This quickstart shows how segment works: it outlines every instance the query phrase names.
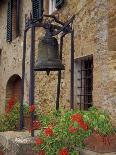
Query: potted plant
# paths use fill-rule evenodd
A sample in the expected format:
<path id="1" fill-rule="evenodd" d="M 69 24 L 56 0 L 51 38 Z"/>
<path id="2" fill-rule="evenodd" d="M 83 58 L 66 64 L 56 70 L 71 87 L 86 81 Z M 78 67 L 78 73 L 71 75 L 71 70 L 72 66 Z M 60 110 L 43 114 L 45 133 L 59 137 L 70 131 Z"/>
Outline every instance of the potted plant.
<path id="1" fill-rule="evenodd" d="M 89 108 L 91 109 L 87 112 L 83 112 L 83 116 L 85 121 L 89 124 L 89 126 L 93 132 L 92 133 L 89 137 L 85 139 L 84 143 L 87 149 L 92 150 L 96 152 L 104 153 L 111 152 L 116 152 L 116 129 L 113 127 L 109 117 L 106 113 L 100 110 L 98 110 L 95 108 Z"/>
<path id="2" fill-rule="evenodd" d="M 6 108 L 5 114 L 1 114 L 0 117 L 0 132 L 9 131 L 11 130 L 12 131 L 19 129 L 17 127 L 17 122 L 19 122 L 19 107 L 18 103 L 15 103 L 15 105 L 14 103 L 12 107 L 10 103 L 10 107 L 9 104 Z"/>
<path id="3" fill-rule="evenodd" d="M 90 135 L 91 134 L 91 130 L 89 128 L 88 124 L 83 120 L 83 116 L 80 113 L 72 111 L 66 111 L 68 112 L 62 114 L 59 112 L 54 112 L 51 114 L 47 116 L 46 115 L 42 116 L 41 115 L 41 120 L 42 124 L 44 124 L 39 132 L 38 136 L 36 137 L 35 138 L 35 142 L 36 146 L 35 149 L 38 153 L 38 155 L 77 155 L 79 154 L 78 147 L 82 148 L 84 147 L 83 143 L 84 139 Z"/>

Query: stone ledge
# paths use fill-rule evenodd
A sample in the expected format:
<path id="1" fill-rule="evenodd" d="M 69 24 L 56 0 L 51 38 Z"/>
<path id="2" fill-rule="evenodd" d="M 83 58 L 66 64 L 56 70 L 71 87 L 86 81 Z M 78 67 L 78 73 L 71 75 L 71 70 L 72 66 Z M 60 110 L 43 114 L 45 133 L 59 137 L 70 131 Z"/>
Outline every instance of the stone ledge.
<path id="1" fill-rule="evenodd" d="M 4 155 L 35 155 L 35 154 L 32 150 L 32 145 L 34 144 L 34 140 L 30 135 L 30 133 L 26 131 L 27 132 L 19 132 L 10 131 L 6 132 L 1 132 L 0 135 L 0 142 L 3 149 L 4 147 L 5 152 L 4 150 Z"/>

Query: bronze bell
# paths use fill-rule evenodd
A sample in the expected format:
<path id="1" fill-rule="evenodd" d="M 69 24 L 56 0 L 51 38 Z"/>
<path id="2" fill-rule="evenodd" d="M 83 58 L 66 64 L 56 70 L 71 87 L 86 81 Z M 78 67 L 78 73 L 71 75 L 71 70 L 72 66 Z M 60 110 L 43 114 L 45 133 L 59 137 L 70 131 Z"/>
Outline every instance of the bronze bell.
<path id="1" fill-rule="evenodd" d="M 40 40 L 38 48 L 39 48 L 39 56 L 38 61 L 34 69 L 36 71 L 46 71 L 48 74 L 48 76 L 50 71 L 55 71 L 64 70 L 64 65 L 63 65 L 61 60 L 60 59 L 59 54 L 58 43 L 56 38 L 51 35 L 49 34 L 51 33 L 46 33 L 46 35 Z"/>

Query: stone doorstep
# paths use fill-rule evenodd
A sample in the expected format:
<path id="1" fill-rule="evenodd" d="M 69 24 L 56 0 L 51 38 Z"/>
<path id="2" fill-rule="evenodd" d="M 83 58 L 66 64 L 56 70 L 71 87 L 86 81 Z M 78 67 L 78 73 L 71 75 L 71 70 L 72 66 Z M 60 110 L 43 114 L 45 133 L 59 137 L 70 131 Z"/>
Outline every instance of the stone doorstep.
<path id="1" fill-rule="evenodd" d="M 5 148 L 5 152 L 4 155 L 35 155 L 31 148 L 32 148 L 32 146 L 34 142 L 32 137 L 31 137 L 29 132 L 28 131 L 24 132 L 17 132 L 13 131 L 10 131 L 6 132 L 1 132 L 0 135 L 0 141 L 1 145 Z"/>
<path id="2" fill-rule="evenodd" d="M 35 155 L 35 153 L 32 149 L 34 142 L 34 138 L 30 137 L 26 137 L 28 138 L 15 138 L 14 140 L 14 138 L 9 141 L 10 150 L 10 154 L 13 155 Z M 8 155 L 9 155 L 9 151 L 8 153 L 5 154 Z"/>

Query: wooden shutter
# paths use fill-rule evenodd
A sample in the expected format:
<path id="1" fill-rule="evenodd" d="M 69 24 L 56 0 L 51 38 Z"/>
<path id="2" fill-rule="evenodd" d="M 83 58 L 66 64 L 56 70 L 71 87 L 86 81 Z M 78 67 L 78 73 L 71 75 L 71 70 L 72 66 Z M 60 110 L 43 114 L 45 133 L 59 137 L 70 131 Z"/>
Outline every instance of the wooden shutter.
<path id="1" fill-rule="evenodd" d="M 17 2 L 16 7 L 16 35 L 19 36 L 20 32 L 19 24 L 20 16 L 20 0 L 16 0 L 16 4 Z"/>
<path id="2" fill-rule="evenodd" d="M 16 6 L 17 8 L 17 4 L 16 0 L 13 0 L 13 4 L 12 13 L 12 39 L 16 38 L 17 34 L 17 20 L 16 22 L 17 17 L 16 14 L 17 16 L 17 11 Z"/>
<path id="3" fill-rule="evenodd" d="M 64 0 L 56 0 L 56 5 L 54 6 L 58 9 L 61 8 L 64 3 Z"/>
<path id="4" fill-rule="evenodd" d="M 11 40 L 15 38 L 19 35 L 19 1 L 21 0 L 10 0 L 8 1 L 8 5 L 7 20 L 7 41 L 9 42 L 13 41 Z"/>
<path id="5" fill-rule="evenodd" d="M 32 0 L 32 8 L 33 20 L 36 21 L 41 21 L 42 20 L 43 10 L 43 0 Z"/>
<path id="6" fill-rule="evenodd" d="M 9 0 L 8 3 L 7 17 L 7 41 L 10 42 L 12 41 L 12 8 L 13 0 Z"/>

